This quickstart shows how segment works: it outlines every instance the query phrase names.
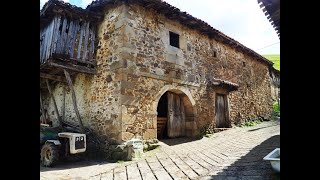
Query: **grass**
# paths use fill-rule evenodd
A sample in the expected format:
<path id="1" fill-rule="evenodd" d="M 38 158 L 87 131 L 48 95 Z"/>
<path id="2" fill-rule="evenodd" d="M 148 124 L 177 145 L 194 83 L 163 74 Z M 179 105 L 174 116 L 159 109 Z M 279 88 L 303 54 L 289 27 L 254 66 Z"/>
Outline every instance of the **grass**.
<path id="1" fill-rule="evenodd" d="M 257 120 L 253 120 L 247 121 L 241 124 L 240 127 L 247 127 L 256 126 L 256 125 L 261 123 L 263 121 L 258 119 Z"/>
<path id="2" fill-rule="evenodd" d="M 267 55 L 264 55 L 262 56 L 273 62 L 274 63 L 273 67 L 278 70 L 280 70 L 280 54 L 271 54 Z"/>

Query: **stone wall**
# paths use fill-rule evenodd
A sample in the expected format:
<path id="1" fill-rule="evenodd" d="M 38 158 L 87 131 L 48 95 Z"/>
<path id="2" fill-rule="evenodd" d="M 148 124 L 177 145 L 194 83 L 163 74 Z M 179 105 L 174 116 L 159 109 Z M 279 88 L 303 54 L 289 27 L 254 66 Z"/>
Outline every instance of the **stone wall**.
<path id="1" fill-rule="evenodd" d="M 155 138 L 156 132 L 156 110 L 157 98 L 160 94 L 162 88 L 167 85 L 171 85 L 177 89 L 184 88 L 189 91 L 195 102 L 194 107 L 195 111 L 195 120 L 196 130 L 210 123 L 214 123 L 215 105 L 215 92 L 209 82 L 214 77 L 240 84 L 239 90 L 229 95 L 230 112 L 230 116 L 232 123 L 236 123 L 249 119 L 253 119 L 259 116 L 268 116 L 272 109 L 270 97 L 270 81 L 268 71 L 268 66 L 234 49 L 212 39 L 195 31 L 143 8 L 134 5 L 127 8 L 122 60 L 126 66 L 122 70 L 122 75 L 126 77 L 121 83 L 121 90 L 122 118 L 123 124 L 122 129 L 123 133 L 122 140 L 126 140 L 136 136 L 142 136 L 144 139 Z M 169 30 L 180 35 L 180 48 L 173 47 L 169 45 Z M 213 56 L 215 50 L 217 54 L 217 58 Z"/>
<path id="2" fill-rule="evenodd" d="M 97 63 L 97 74 L 93 76 L 85 75 L 78 75 L 75 81 L 76 91 L 80 113 L 84 120 L 86 126 L 89 126 L 102 137 L 117 144 L 135 137 L 146 139 L 155 139 L 157 135 L 157 106 L 160 98 L 167 90 L 181 95 L 188 113 L 187 130 L 187 135 L 193 135 L 202 128 L 210 124 L 214 126 L 215 118 L 215 98 L 216 92 L 228 94 L 227 89 L 215 89 L 210 82 L 214 77 L 240 84 L 239 91 L 231 92 L 228 97 L 230 106 L 230 118 L 232 123 L 237 123 L 260 116 L 268 115 L 272 110 L 270 82 L 268 66 L 226 45 L 209 38 L 195 30 L 187 28 L 147 9 L 134 5 L 127 6 L 121 5 L 117 7 L 110 7 L 106 10 L 103 22 L 99 25 L 97 38 L 98 42 L 96 55 Z M 180 49 L 169 45 L 169 31 L 179 34 Z M 68 120 L 75 121 L 70 98 L 66 107 L 70 108 L 67 112 Z M 61 85 L 57 85 L 53 92 L 58 95 L 62 93 Z M 53 108 L 51 101 L 49 113 Z M 218 57 L 213 57 L 215 51 Z"/>
<path id="3" fill-rule="evenodd" d="M 119 143 L 122 135 L 121 132 L 121 81 L 122 77 L 121 73 L 118 73 L 124 65 L 123 63 L 121 54 L 124 40 L 123 36 L 124 30 L 124 18 L 125 6 L 120 6 L 118 7 L 112 8 L 106 13 L 102 22 L 99 26 L 97 37 L 98 45 L 96 54 L 97 64 L 97 74 L 94 76 L 91 88 L 91 100 L 90 98 L 91 114 L 90 119 L 93 125 L 92 128 L 95 129 L 98 134 L 113 143 Z"/>

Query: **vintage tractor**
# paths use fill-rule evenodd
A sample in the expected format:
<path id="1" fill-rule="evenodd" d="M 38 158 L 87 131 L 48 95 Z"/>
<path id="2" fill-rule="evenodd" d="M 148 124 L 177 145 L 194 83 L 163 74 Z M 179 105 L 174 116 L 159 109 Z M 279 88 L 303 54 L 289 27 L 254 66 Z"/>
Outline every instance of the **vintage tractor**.
<path id="1" fill-rule="evenodd" d="M 86 151 L 86 134 L 71 132 L 67 132 L 61 131 L 61 127 L 49 127 L 45 125 L 40 125 L 40 158 L 43 166 L 49 167 L 55 165 L 55 164 L 58 160 L 62 158 L 66 158 L 70 156 L 74 156 L 79 153 L 82 153 Z M 65 127 L 64 130 L 66 130 Z"/>

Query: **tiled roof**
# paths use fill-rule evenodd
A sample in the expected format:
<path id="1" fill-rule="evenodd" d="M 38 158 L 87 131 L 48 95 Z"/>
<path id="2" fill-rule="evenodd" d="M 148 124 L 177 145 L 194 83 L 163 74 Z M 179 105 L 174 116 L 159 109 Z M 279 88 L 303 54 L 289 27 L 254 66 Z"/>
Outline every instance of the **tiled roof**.
<path id="1" fill-rule="evenodd" d="M 279 38 L 280 38 L 280 0 L 258 0 L 258 4 L 260 4 L 260 7 L 263 11 L 268 19 L 271 23 L 271 24 L 274 28 L 277 33 Z"/>
<path id="2" fill-rule="evenodd" d="M 217 86 L 223 86 L 228 88 L 230 90 L 228 91 L 233 91 L 238 89 L 239 87 L 239 85 L 235 83 L 233 83 L 229 81 L 224 80 L 216 78 L 213 78 L 212 83 L 212 85 Z"/>

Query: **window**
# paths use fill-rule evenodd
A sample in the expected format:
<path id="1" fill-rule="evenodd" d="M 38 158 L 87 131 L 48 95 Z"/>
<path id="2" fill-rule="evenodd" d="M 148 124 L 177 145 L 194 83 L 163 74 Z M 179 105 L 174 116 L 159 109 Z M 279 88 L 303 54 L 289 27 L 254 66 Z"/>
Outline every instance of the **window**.
<path id="1" fill-rule="evenodd" d="M 213 52 L 213 57 L 216 58 L 217 56 L 217 51 L 215 49 Z"/>
<path id="2" fill-rule="evenodd" d="M 170 45 L 175 47 L 179 48 L 179 35 L 170 31 L 169 30 L 170 41 Z"/>

